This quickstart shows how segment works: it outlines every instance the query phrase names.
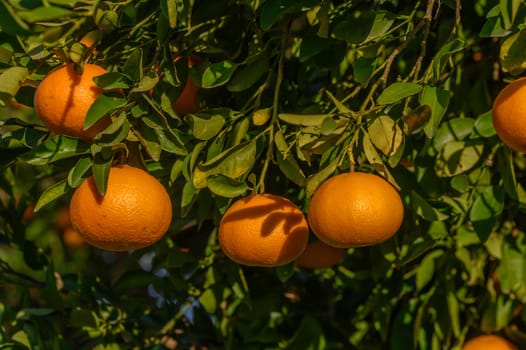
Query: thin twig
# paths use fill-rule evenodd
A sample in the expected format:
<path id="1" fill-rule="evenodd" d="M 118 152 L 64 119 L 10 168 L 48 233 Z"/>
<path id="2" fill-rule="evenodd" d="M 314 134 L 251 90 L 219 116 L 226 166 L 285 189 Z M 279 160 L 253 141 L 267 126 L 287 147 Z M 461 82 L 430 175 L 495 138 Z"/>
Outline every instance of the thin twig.
<path id="1" fill-rule="evenodd" d="M 381 80 L 383 84 L 383 88 L 385 88 L 390 71 L 392 65 L 397 56 L 404 50 L 415 37 L 417 33 L 421 31 L 421 30 L 427 23 L 431 21 L 435 0 L 429 0 L 427 5 L 426 12 L 424 16 L 420 22 L 412 29 L 406 37 L 402 44 L 393 50 L 387 59 L 384 70 Z"/>
<path id="2" fill-rule="evenodd" d="M 274 88 L 274 92 L 272 110 L 271 123 L 269 129 L 269 142 L 265 161 L 263 165 L 259 180 L 256 188 L 259 193 L 264 193 L 265 189 L 265 180 L 269 165 L 273 157 L 274 132 L 274 128 L 278 122 L 279 106 L 279 102 L 281 85 L 283 78 L 284 49 L 286 44 L 287 38 L 287 34 L 285 33 L 282 38 L 280 49 L 280 54 L 278 62 L 277 74 L 276 79 L 276 83 Z"/>
<path id="3" fill-rule="evenodd" d="M 423 32 L 423 37 L 421 43 L 421 50 L 414 67 L 412 71 L 410 72 L 409 77 L 414 77 L 415 82 L 417 80 L 422 66 L 422 63 L 426 53 L 427 41 L 429 37 L 430 32 L 432 15 L 433 6 L 432 2 L 435 0 L 431 0 L 428 4 L 425 15 L 423 19 L 426 19 L 425 26 Z"/>

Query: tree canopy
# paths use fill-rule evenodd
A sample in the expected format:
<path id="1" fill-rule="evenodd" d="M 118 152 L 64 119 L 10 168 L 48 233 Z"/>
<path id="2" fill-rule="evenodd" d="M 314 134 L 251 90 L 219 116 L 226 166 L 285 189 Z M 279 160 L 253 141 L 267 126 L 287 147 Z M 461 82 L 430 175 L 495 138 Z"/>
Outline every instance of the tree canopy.
<path id="1" fill-rule="evenodd" d="M 499 334 L 521 347 L 526 347 L 526 190 L 526 158 L 501 142 L 492 123 L 492 100 L 506 85 L 520 77 L 526 68 L 525 41 L 526 6 L 519 0 L 337 1 L 235 0 L 74 0 L 0 0 L 0 337 L 0 349 L 460 349 L 466 340 L 483 333 Z M 292 263 L 274 268 L 246 267 L 229 260 L 218 246 L 217 233 L 221 217 L 233 201 L 254 192 L 284 195 L 306 213 L 313 193 L 328 178 L 346 171 L 372 172 L 383 177 L 398 190 L 405 206 L 403 226 L 392 239 L 377 245 L 349 249 L 342 263 L 332 268 L 306 269 Z M 123 162 L 145 169 L 161 181 L 172 197 L 174 217 L 167 233 L 155 246 L 117 254 L 67 240 L 63 233 L 69 224 L 60 223 L 74 190 L 91 174 L 101 194 L 106 190 L 109 167 Z M 87 112 L 85 127 L 109 117 L 112 123 L 92 141 L 50 133 L 34 112 L 34 94 L 39 82 L 56 67 L 70 62 L 79 73 L 87 61 L 105 67 L 108 73 L 93 79 L 104 90 Z M 182 109 L 175 104 L 189 82 L 198 96 Z"/>

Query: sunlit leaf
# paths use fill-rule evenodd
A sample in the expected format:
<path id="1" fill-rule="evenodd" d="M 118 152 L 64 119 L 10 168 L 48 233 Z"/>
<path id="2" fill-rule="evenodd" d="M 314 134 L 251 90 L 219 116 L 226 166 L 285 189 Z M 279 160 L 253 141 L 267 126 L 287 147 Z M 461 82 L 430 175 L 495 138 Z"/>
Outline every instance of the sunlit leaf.
<path id="1" fill-rule="evenodd" d="M 380 95 L 377 100 L 378 104 L 383 105 L 395 103 L 400 101 L 405 98 L 413 95 L 419 93 L 423 89 L 422 85 L 416 83 L 402 82 L 395 82 L 387 87 Z"/>

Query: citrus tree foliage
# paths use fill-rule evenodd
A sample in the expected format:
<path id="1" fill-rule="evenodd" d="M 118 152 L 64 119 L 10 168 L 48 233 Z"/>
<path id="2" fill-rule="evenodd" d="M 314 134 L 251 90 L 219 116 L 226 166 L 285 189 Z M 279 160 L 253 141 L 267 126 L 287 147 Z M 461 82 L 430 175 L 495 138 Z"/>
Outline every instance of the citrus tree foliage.
<path id="1" fill-rule="evenodd" d="M 491 102 L 501 88 L 524 72 L 525 4 L 516 0 L 337 1 L 235 0 L 16 1 L 0 0 L 0 287 L 0 349 L 189 349 L 459 349 L 465 339 L 487 331 L 500 334 L 526 347 L 526 269 L 524 156 L 509 150 L 497 137 L 491 121 Z M 394 238 L 378 246 L 350 249 L 342 264 L 330 269 L 308 270 L 289 265 L 271 269 L 242 267 L 226 259 L 218 246 L 216 234 L 221 216 L 233 199 L 258 191 L 285 195 L 306 212 L 312 192 L 328 177 L 349 170 L 377 172 L 399 189 L 406 209 L 403 226 Z M 103 193 L 109 166 L 117 161 L 145 167 L 165 184 L 172 197 L 176 216 L 167 235 L 154 246 L 133 252 L 116 254 L 91 248 L 65 246 L 54 222 L 58 209 L 67 205 L 73 189 L 92 173 Z M 54 136 L 41 126 L 32 108 L 35 87 L 45 74 L 65 61 L 74 63 L 80 71 L 84 62 L 98 63 L 110 72 L 95 80 L 105 91 L 87 113 L 86 127 L 108 115 L 114 122 L 92 143 L 63 136 Z M 201 112 L 179 116 L 172 106 L 189 76 L 200 87 Z M 189 67 L 179 56 L 199 57 L 200 63 Z M 90 48 L 79 41 L 87 34 L 96 40 Z M 38 212 L 32 219 L 23 213 L 34 204 Z"/>

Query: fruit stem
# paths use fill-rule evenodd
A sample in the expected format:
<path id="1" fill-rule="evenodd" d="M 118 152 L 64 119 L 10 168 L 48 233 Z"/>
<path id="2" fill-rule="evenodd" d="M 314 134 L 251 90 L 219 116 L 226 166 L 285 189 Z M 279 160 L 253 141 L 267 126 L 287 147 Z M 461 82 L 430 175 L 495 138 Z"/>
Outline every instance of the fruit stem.
<path id="1" fill-rule="evenodd" d="M 287 33 L 284 33 L 281 40 L 280 51 L 277 70 L 276 82 L 274 87 L 274 91 L 271 120 L 268 130 L 269 134 L 269 141 L 265 161 L 263 165 L 259 180 L 257 187 L 257 191 L 260 193 L 265 193 L 265 180 L 270 162 L 273 158 L 274 134 L 274 129 L 277 125 L 279 129 L 278 117 L 279 111 L 279 105 L 280 91 L 283 78 L 283 66 L 285 47 L 287 39 Z"/>

